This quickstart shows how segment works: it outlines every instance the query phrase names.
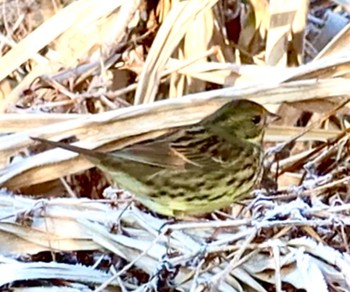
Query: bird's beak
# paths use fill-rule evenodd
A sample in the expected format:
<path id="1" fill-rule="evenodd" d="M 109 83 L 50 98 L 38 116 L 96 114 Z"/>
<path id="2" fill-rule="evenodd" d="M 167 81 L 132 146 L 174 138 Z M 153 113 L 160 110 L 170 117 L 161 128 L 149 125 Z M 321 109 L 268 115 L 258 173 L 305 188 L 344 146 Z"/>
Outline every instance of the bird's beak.
<path id="1" fill-rule="evenodd" d="M 273 122 L 277 121 L 281 119 L 281 116 L 278 115 L 270 112 L 267 113 L 266 123 L 269 124 Z"/>

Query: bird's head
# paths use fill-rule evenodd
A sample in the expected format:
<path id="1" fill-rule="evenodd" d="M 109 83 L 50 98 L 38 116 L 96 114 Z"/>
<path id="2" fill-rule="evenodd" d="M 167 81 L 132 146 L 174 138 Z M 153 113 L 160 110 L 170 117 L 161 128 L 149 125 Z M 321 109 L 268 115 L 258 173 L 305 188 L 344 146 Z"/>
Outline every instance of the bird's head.
<path id="1" fill-rule="evenodd" d="M 268 123 L 274 120 L 277 120 L 279 116 L 270 112 L 261 105 L 253 101 L 243 100 L 234 100 L 227 103 L 202 121 L 205 126 L 208 126 L 214 130 L 216 129 L 227 134 L 227 135 L 254 142 L 261 142 L 264 130 Z"/>

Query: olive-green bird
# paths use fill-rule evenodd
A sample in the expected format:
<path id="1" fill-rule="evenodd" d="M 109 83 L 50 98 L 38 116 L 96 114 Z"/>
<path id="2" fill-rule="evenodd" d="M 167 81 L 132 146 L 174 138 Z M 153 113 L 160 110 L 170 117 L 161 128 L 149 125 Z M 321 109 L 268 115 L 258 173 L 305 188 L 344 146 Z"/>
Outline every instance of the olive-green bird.
<path id="1" fill-rule="evenodd" d="M 246 197 L 262 177 L 262 160 L 263 152 L 261 146 L 265 125 L 276 116 L 269 112 L 262 106 L 254 102 L 246 100 L 235 100 L 227 103 L 215 112 L 198 123 L 188 127 L 183 127 L 168 135 L 134 145 L 109 153 L 105 153 L 86 149 L 59 142 L 55 142 L 37 138 L 32 138 L 52 147 L 60 147 L 83 155 L 95 165 L 110 176 L 118 185 L 133 193 L 139 201 L 153 211 L 165 215 L 179 217 L 204 214 L 228 206 L 232 203 Z"/>

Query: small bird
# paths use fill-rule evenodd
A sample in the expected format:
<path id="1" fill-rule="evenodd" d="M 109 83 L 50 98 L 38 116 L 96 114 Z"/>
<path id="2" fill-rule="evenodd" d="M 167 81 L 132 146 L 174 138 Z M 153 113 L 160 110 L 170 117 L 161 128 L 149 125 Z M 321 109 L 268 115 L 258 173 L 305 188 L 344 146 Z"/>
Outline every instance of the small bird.
<path id="1" fill-rule="evenodd" d="M 170 134 L 137 144 L 109 153 L 105 153 L 86 149 L 60 142 L 55 142 L 39 138 L 31 138 L 51 147 L 60 147 L 81 154 L 108 175 L 120 186 L 133 193 L 140 202 L 154 212 L 164 215 L 180 218 L 205 214 L 228 206 L 232 203 L 240 200 L 249 194 L 254 187 L 261 179 L 263 171 L 262 163 L 263 151 L 261 146 L 265 127 L 272 120 L 279 116 L 268 111 L 262 106 L 254 102 L 242 99 L 228 102 L 216 111 L 196 124 L 191 126 L 178 128 Z"/>

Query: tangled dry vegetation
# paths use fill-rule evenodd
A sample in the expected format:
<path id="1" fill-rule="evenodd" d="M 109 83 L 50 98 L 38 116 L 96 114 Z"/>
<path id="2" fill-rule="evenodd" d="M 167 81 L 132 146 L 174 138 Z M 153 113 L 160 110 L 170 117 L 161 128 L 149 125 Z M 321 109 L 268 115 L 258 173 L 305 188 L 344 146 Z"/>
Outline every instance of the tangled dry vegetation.
<path id="1" fill-rule="evenodd" d="M 152 1 L 130 0 L 110 1 L 88 0 L 68 1 L 2 0 L 0 78 L 1 82 L 0 119 L 0 198 L 0 287 L 13 290 L 34 287 L 47 291 L 48 287 L 76 291 L 350 291 L 349 200 L 349 132 L 347 127 L 349 110 L 350 42 L 349 7 L 331 1 L 277 0 L 265 1 L 195 0 L 187 1 L 165 0 Z M 35 136 L 56 140 L 75 138 L 80 146 L 107 151 L 160 135 L 170 128 L 195 123 L 232 98 L 247 98 L 257 101 L 283 117 L 269 128 L 266 136 L 267 168 L 271 170 L 270 177 L 264 180 L 264 187 L 255 191 L 254 199 L 196 220 L 175 222 L 148 212 L 127 193 L 108 189 L 109 180 L 80 157 L 59 149 L 47 150 L 39 148 L 29 137 Z"/>

